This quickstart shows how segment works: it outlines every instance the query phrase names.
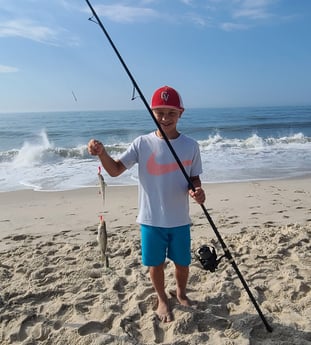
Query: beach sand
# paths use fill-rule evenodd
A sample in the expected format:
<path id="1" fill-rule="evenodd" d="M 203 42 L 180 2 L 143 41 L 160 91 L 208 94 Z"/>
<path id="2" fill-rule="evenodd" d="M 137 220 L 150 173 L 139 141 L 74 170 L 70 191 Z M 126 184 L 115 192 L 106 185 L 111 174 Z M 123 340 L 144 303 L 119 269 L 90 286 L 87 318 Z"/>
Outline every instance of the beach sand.
<path id="1" fill-rule="evenodd" d="M 311 178 L 285 180 L 203 185 L 207 195 L 206 207 L 269 324 L 273 327 L 273 333 L 268 332 L 231 264 L 226 259 L 222 260 L 216 272 L 204 271 L 194 257 L 190 270 L 188 296 L 197 302 L 197 309 L 180 306 L 174 296 L 169 297 L 175 320 L 171 323 L 161 324 L 154 315 L 156 298 L 150 282 L 147 268 L 141 265 L 139 228 L 136 223 L 137 207 L 137 186 L 107 187 L 105 209 L 97 188 L 60 192 L 45 192 L 23 191 L 0 193 L 0 344 L 50 344 L 71 345 L 98 344 L 159 344 L 192 345 L 196 344 L 229 345 L 303 345 L 311 344 Z M 192 231 L 192 246 L 193 250 L 204 244 L 212 244 L 220 257 L 223 252 L 211 227 L 200 206 L 191 202 Z M 103 267 L 96 239 L 97 226 L 100 215 L 104 215 L 107 224 L 109 268 Z M 175 289 L 173 264 L 168 262 L 165 270 L 167 291 Z"/>

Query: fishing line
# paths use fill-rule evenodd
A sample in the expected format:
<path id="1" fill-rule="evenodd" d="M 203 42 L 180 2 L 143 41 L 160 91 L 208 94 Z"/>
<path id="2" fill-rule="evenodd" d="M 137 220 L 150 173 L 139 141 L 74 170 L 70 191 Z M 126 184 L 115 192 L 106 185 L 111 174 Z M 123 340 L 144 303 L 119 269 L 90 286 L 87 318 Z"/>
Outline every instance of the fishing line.
<path id="1" fill-rule="evenodd" d="M 145 97 L 123 59 L 111 38 L 98 16 L 91 4 L 89 0 L 85 0 L 94 16 L 89 19 L 100 26 L 110 44 L 127 74 L 132 83 L 135 91 L 136 90 L 142 101 L 156 125 L 178 165 L 180 169 L 187 181 L 190 189 L 195 192 L 195 188 L 183 165 L 180 160 L 165 133 L 156 119 Z M 201 207 L 215 234 L 223 249 L 225 256 L 231 264 L 239 278 L 249 297 L 260 317 L 266 327 L 267 331 L 272 332 L 272 327 L 268 323 L 260 308 L 255 299 L 242 275 L 229 250 L 222 238 L 217 228 L 203 203 Z M 96 21 L 92 19 L 94 17 Z"/>

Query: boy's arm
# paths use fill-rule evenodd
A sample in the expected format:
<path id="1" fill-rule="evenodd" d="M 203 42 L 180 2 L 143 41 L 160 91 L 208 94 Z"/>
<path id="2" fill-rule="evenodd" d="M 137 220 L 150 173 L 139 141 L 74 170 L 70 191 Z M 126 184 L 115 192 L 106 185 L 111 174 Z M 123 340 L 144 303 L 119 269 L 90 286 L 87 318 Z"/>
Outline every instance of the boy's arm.
<path id="1" fill-rule="evenodd" d="M 200 187 L 201 187 L 201 181 L 199 176 L 192 176 L 194 177 L 190 177 L 190 179 L 192 183 L 195 188 Z"/>
<path id="2" fill-rule="evenodd" d="M 114 177 L 118 176 L 123 173 L 126 169 L 126 168 L 120 160 L 116 160 L 111 157 L 107 152 L 105 149 L 104 145 L 99 141 L 92 139 L 91 139 L 88 144 L 88 152 L 92 155 L 97 155 L 99 158 L 101 162 L 103 167 L 107 172 L 110 176 Z"/>

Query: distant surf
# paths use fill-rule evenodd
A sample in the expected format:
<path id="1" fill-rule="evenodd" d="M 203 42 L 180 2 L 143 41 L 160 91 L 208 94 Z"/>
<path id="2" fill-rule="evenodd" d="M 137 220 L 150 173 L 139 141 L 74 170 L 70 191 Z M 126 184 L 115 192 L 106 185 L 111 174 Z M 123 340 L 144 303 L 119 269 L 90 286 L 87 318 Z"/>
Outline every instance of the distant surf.
<path id="1" fill-rule="evenodd" d="M 86 145 L 90 138 L 95 137 L 104 142 L 109 153 L 115 157 L 124 151 L 135 137 L 154 130 L 154 125 L 145 111 L 121 111 L 116 112 L 29 113 L 25 114 L 0 114 L 0 191 L 10 191 L 24 189 L 31 189 L 41 191 L 54 191 L 74 189 L 97 185 L 98 160 L 88 154 Z M 303 176 L 311 173 L 311 107 L 275 107 L 271 108 L 195 109 L 187 111 L 181 118 L 179 128 L 181 132 L 196 139 L 200 146 L 204 171 L 201 177 L 203 181 L 208 183 L 244 181 L 268 179 L 277 179 Z M 126 185 L 137 184 L 137 168 L 135 167 L 118 178 L 112 178 L 103 172 L 106 182 L 111 185 Z"/>

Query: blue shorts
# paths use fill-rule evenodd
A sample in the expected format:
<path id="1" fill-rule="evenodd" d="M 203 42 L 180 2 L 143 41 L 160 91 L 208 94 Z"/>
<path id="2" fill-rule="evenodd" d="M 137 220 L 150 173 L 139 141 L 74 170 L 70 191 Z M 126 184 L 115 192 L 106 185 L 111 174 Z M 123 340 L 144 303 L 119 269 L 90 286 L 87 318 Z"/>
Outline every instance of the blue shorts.
<path id="1" fill-rule="evenodd" d="M 142 258 L 142 263 L 146 266 L 157 266 L 165 262 L 166 257 L 170 259 L 175 263 L 182 266 L 188 266 L 191 262 L 191 248 L 190 225 L 186 225 L 172 228 L 155 227 L 147 225 L 141 224 L 141 236 Z"/>

